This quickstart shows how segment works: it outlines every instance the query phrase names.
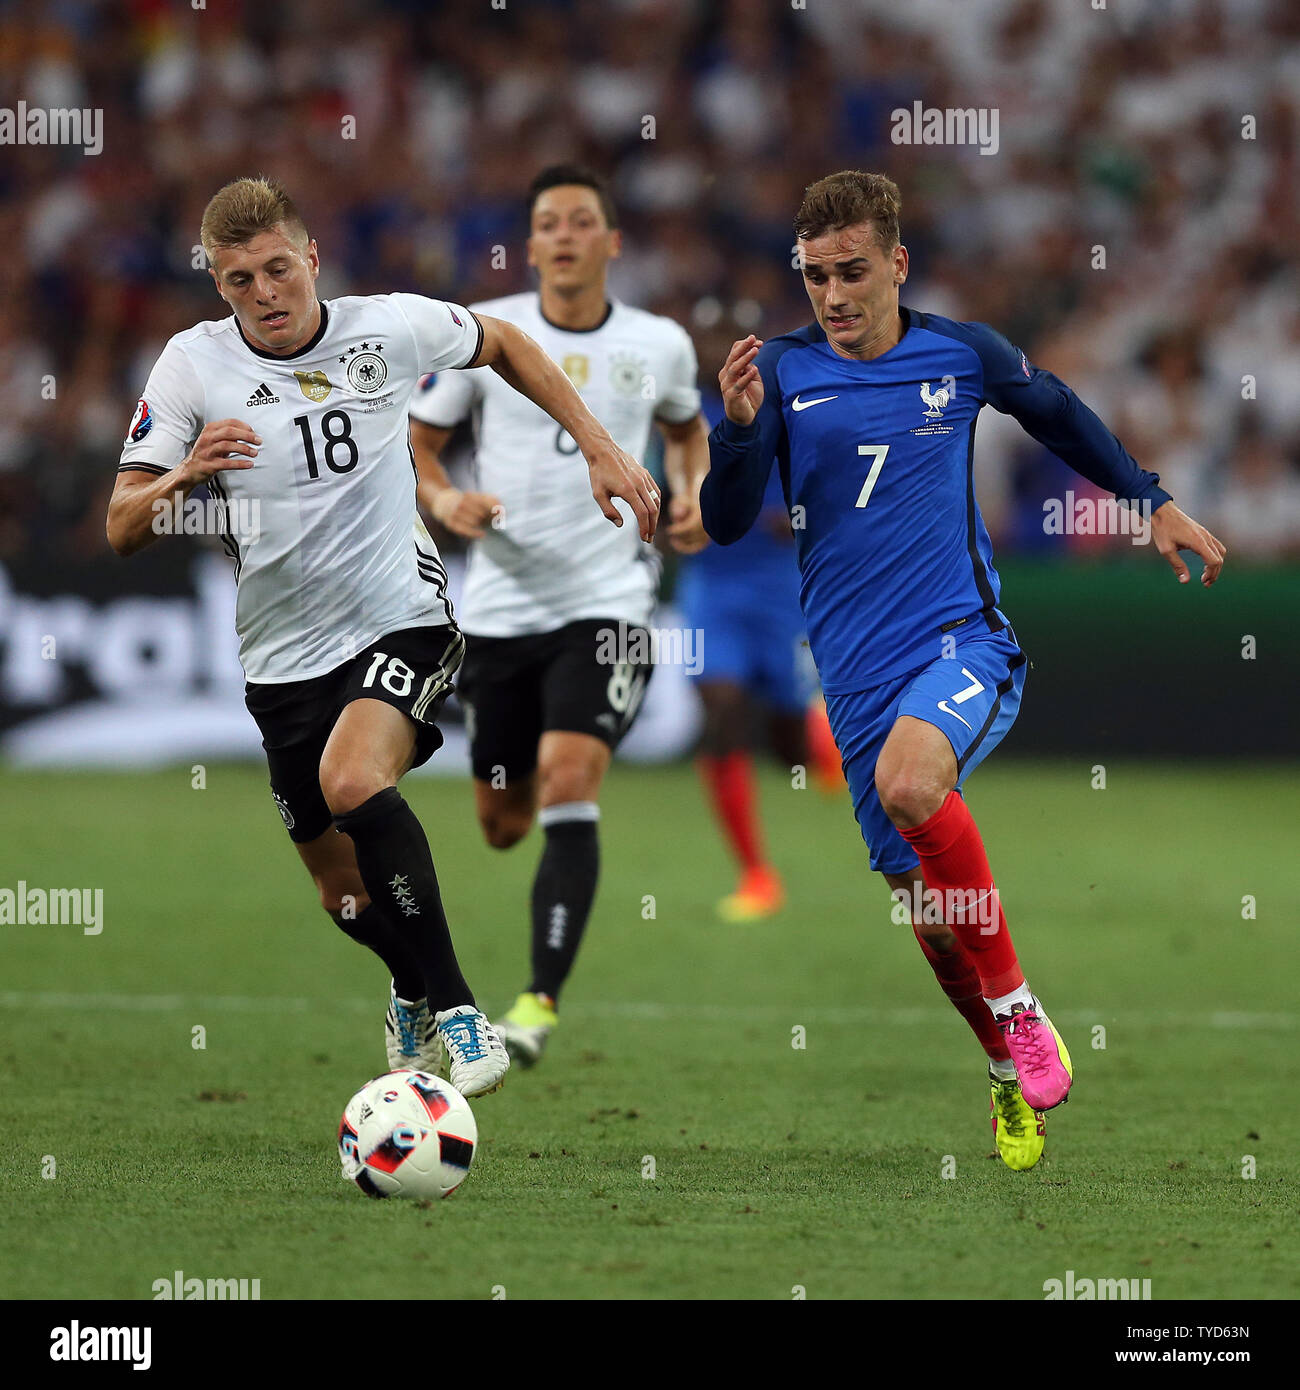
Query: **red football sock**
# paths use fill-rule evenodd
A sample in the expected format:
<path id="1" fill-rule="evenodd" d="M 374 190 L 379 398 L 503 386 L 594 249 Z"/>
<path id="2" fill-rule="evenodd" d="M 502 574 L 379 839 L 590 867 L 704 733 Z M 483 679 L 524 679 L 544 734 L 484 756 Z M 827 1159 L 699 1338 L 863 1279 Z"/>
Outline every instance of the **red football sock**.
<path id="1" fill-rule="evenodd" d="M 821 785 L 825 788 L 839 790 L 845 785 L 841 758 L 831 730 L 824 700 L 818 696 L 808 707 L 805 716 L 805 728 L 809 754 Z"/>
<path id="2" fill-rule="evenodd" d="M 755 782 L 752 757 L 746 752 L 736 751 L 722 756 L 703 754 L 698 761 L 700 773 L 710 794 L 713 809 L 735 856 L 746 871 L 761 867 L 764 862 L 761 838 L 757 819 Z"/>
<path id="3" fill-rule="evenodd" d="M 970 954 L 978 971 L 982 995 L 987 999 L 1009 994 L 1024 982 L 978 828 L 959 792 L 951 790 L 940 809 L 920 826 L 899 831 L 918 853 L 926 887 L 937 894 L 943 906 L 944 920 Z M 988 894 L 995 894 L 996 926 L 989 921 Z"/>
<path id="4" fill-rule="evenodd" d="M 1009 1059 L 1009 1052 L 1004 1037 L 982 995 L 978 973 L 970 955 L 959 942 L 951 953 L 943 954 L 937 952 L 914 926 L 914 934 L 944 993 L 969 1024 L 990 1059 L 1002 1061 Z"/>

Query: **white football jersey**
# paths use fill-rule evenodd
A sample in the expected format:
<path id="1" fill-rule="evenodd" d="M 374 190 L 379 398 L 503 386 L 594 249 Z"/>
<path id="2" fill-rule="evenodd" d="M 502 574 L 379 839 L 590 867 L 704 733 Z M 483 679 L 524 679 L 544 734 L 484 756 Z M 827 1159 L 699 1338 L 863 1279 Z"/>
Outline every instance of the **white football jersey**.
<path id="1" fill-rule="evenodd" d="M 410 404 L 412 417 L 446 429 L 471 416 L 475 432 L 477 489 L 497 496 L 503 508 L 482 539 L 472 543 L 465 585 L 459 602 L 463 627 L 472 634 L 497 637 L 544 633 L 584 618 L 611 618 L 644 625 L 654 609 L 660 565 L 655 547 L 641 541 L 632 512 L 619 500 L 614 501 L 626 520 L 620 529 L 607 520 L 592 497 L 588 469 L 574 439 L 540 408 L 508 386 L 490 367 L 443 372 L 421 383 Z M 622 448 L 643 463 L 654 419 L 683 424 L 700 412 L 696 356 L 689 335 L 675 321 L 614 301 L 605 320 L 593 330 L 573 331 L 555 327 L 542 316 L 538 293 L 529 292 L 480 303 L 472 309 L 519 326 L 563 369 L 588 406 Z"/>
<path id="2" fill-rule="evenodd" d="M 330 672 L 388 632 L 453 622 L 443 564 L 417 513 L 406 407 L 418 379 L 427 372 L 468 365 L 478 354 L 483 332 L 474 316 L 459 306 L 409 293 L 324 300 L 319 332 L 290 357 L 269 354 L 245 340 L 234 317 L 199 325 L 170 339 L 150 374 L 122 452 L 119 469 L 165 474 L 181 462 L 206 422 L 232 418 L 246 422 L 263 441 L 253 468 L 214 474 L 209 490 L 228 504 L 227 517 L 247 524 L 229 527 L 222 539 L 235 562 L 241 662 L 250 682 L 286 683 Z"/>

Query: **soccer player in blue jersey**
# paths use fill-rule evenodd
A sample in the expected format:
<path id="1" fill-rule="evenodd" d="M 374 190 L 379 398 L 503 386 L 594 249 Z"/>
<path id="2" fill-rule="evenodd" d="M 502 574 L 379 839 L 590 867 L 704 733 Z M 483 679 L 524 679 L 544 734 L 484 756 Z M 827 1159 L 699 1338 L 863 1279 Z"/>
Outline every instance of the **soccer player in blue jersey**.
<path id="1" fill-rule="evenodd" d="M 798 597 L 798 578 L 788 511 L 774 478 L 755 526 L 732 548 L 707 547 L 686 562 L 678 593 L 686 625 L 703 633 L 705 659 L 693 682 L 704 709 L 704 730 L 697 762 L 708 800 L 741 872 L 737 888 L 718 903 L 718 915 L 728 922 L 748 922 L 774 914 L 785 900 L 780 875 L 767 858 L 759 822 L 754 761 L 751 748 L 756 703 L 763 705 L 768 741 L 775 755 L 790 766 L 806 762 L 805 713 L 813 689 Z"/>
<path id="2" fill-rule="evenodd" d="M 914 932 L 944 991 L 971 1025 L 989 1057 L 993 1127 L 998 1151 L 1010 1168 L 1030 1169 L 1043 1152 L 1044 1112 L 1067 1099 L 1073 1075 L 1069 1054 L 1020 969 L 978 829 L 959 791 L 966 778 L 1007 733 L 1018 712 L 1027 661 L 999 604 L 1000 584 L 974 491 L 973 452 L 976 419 L 986 403 L 1018 420 L 1030 435 L 1091 481 L 1150 512 L 1152 540 L 1184 584 L 1190 575 L 1178 551 L 1193 550 L 1204 562 L 1202 584 L 1216 582 L 1226 553 L 1220 541 L 1180 510 L 1073 391 L 985 324 L 958 322 L 899 306 L 909 262 L 899 238 L 899 190 L 883 175 L 846 170 L 810 185 L 794 222 L 801 268 L 816 323 L 762 343 L 752 336 L 734 344 L 719 375 L 726 415 L 710 437 L 711 468 L 701 492 L 702 519 L 711 538 L 726 546 L 745 534 L 758 514 L 775 459 L 796 538 L 803 613 L 871 865 L 912 905 Z"/>
<path id="3" fill-rule="evenodd" d="M 692 679 L 704 711 L 704 729 L 697 764 L 707 799 L 739 871 L 739 884 L 716 905 L 723 921 L 742 924 L 771 916 L 784 905 L 785 891 L 780 874 L 765 852 L 753 752 L 761 741 L 789 768 L 806 765 L 826 791 L 842 791 L 844 783 L 805 635 L 791 522 L 778 477 L 771 475 L 757 521 L 742 539 L 728 547 L 707 546 L 684 561 L 676 595 L 686 626 L 703 634 L 704 662 Z M 710 425 L 722 418 L 722 401 L 715 394 L 703 403 Z"/>

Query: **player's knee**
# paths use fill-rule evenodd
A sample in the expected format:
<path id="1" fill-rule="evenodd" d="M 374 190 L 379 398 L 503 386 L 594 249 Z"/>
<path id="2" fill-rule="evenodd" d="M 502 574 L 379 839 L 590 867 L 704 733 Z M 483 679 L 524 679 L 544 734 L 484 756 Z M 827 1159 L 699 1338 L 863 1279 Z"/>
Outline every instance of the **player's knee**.
<path id="1" fill-rule="evenodd" d="M 808 763 L 811 757 L 804 715 L 781 715 L 773 718 L 770 725 L 769 740 L 772 751 L 780 762 L 791 767 Z"/>
<path id="2" fill-rule="evenodd" d="M 910 828 L 921 825 L 941 808 L 948 789 L 932 777 L 903 768 L 882 774 L 878 768 L 876 776 L 876 788 L 882 807 L 895 825 Z"/>
<path id="3" fill-rule="evenodd" d="M 700 748 L 704 754 L 714 757 L 724 757 L 747 748 L 749 742 L 743 722 L 708 718 L 705 723 Z"/>
<path id="4" fill-rule="evenodd" d="M 332 814 L 338 816 L 354 810 L 387 786 L 393 784 L 374 773 L 346 765 L 336 765 L 326 762 L 320 768 L 319 779 L 322 792 Z"/>
<path id="5" fill-rule="evenodd" d="M 598 755 L 591 758 L 577 758 L 540 768 L 539 800 L 542 806 L 597 800 L 602 775 L 602 760 Z"/>
<path id="6" fill-rule="evenodd" d="M 511 848 L 526 836 L 531 825 L 532 815 L 518 811 L 494 809 L 480 813 L 480 824 L 485 840 L 490 847 L 503 850 Z"/>
<path id="7" fill-rule="evenodd" d="M 719 693 L 715 691 L 705 703 L 705 716 L 700 750 L 710 756 L 721 757 L 748 748 L 750 732 L 747 707 L 743 695 L 738 690 L 733 697 L 729 692 Z"/>

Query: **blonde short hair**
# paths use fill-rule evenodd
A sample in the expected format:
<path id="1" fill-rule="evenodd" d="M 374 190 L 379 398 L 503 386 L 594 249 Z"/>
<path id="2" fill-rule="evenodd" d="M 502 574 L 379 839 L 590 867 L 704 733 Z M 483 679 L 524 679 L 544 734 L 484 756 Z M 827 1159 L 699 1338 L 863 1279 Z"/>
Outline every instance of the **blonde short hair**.
<path id="1" fill-rule="evenodd" d="M 284 187 L 276 180 L 260 176 L 238 179 L 222 187 L 209 201 L 202 216 L 200 239 L 210 262 L 216 249 L 243 245 L 258 235 L 283 224 L 287 236 L 304 249 L 309 239 L 305 223 Z"/>

